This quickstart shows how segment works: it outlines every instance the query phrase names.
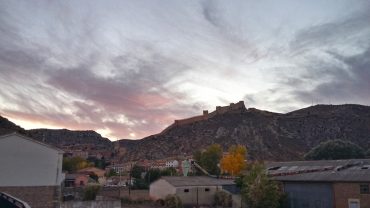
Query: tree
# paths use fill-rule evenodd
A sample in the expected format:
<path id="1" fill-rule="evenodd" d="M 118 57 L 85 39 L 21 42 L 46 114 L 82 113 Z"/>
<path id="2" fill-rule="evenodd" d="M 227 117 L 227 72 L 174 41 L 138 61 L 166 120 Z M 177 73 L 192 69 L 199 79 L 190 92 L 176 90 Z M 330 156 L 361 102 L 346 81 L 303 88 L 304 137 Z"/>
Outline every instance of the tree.
<path id="1" fill-rule="evenodd" d="M 247 174 L 243 179 L 242 190 L 242 196 L 245 201 L 250 208 L 264 208 L 268 207 L 271 208 L 275 208 L 279 207 L 279 203 L 281 196 L 280 192 L 276 183 L 270 180 L 266 173 L 265 168 L 263 164 L 253 164 Z"/>
<path id="2" fill-rule="evenodd" d="M 88 186 L 84 188 L 83 196 L 83 200 L 94 200 L 96 199 L 96 195 L 97 195 L 100 189 L 100 186 L 94 185 L 90 186 Z"/>
<path id="3" fill-rule="evenodd" d="M 150 169 L 145 175 L 145 181 L 149 184 L 161 177 L 161 170 L 157 169 Z"/>
<path id="4" fill-rule="evenodd" d="M 354 159 L 363 158 L 365 157 L 365 153 L 363 149 L 357 145 L 353 143 L 348 141 L 338 140 L 328 140 L 330 141 L 323 142 L 318 145 L 311 150 L 305 155 L 305 159 L 310 160 L 326 160 L 347 159 Z"/>
<path id="5" fill-rule="evenodd" d="M 220 172 L 218 165 L 222 156 L 222 149 L 220 145 L 218 144 L 213 144 L 213 145 L 208 146 L 206 150 L 202 152 L 196 151 L 194 154 L 194 160 L 203 168 L 209 173 L 214 175 L 218 175 Z"/>
<path id="6" fill-rule="evenodd" d="M 93 166 L 93 164 L 84 159 L 80 157 L 73 157 L 71 158 L 63 158 L 63 162 L 62 169 L 65 171 L 72 172 L 76 172 L 76 171 L 84 168 Z"/>
<path id="7" fill-rule="evenodd" d="M 246 148 L 244 146 L 240 145 L 232 145 L 229 149 L 228 154 L 224 156 L 221 160 L 220 165 L 222 171 L 230 174 L 234 176 L 239 174 L 241 170 L 245 169 L 246 165 L 245 160 L 245 156 L 247 152 Z"/>
<path id="8" fill-rule="evenodd" d="M 173 167 L 168 167 L 170 168 L 166 168 L 161 171 L 160 175 L 163 176 L 176 176 L 177 174 L 177 172 L 175 168 Z"/>
<path id="9" fill-rule="evenodd" d="M 131 172 L 131 176 L 136 179 L 140 179 L 143 177 L 141 176 L 144 171 L 145 173 L 145 168 L 141 166 L 135 165 L 132 168 Z"/>

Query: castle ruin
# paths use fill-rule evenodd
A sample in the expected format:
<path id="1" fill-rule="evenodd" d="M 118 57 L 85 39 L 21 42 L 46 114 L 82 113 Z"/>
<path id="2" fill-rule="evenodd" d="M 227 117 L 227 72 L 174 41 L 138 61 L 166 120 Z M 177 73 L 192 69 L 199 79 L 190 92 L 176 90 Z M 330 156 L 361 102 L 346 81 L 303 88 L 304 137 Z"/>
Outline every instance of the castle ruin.
<path id="1" fill-rule="evenodd" d="M 203 110 L 203 114 L 201 115 L 188 118 L 179 120 L 175 120 L 174 123 L 169 126 L 160 133 L 161 134 L 165 133 L 172 128 L 177 126 L 181 126 L 194 123 L 195 122 L 207 120 L 217 115 L 219 115 L 227 113 L 241 113 L 247 110 L 244 104 L 244 101 L 240 101 L 237 103 L 230 103 L 230 105 L 226 106 L 216 106 L 216 110 L 210 113 L 209 114 L 208 110 Z"/>

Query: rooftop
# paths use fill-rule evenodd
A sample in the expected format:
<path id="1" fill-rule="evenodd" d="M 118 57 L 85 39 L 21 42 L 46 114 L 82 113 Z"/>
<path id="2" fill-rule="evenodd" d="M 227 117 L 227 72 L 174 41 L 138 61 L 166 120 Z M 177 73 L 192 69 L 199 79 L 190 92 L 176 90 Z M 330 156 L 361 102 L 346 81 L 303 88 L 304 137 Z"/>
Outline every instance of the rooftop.
<path id="1" fill-rule="evenodd" d="M 333 160 L 311 161 L 276 162 L 269 163 L 267 164 L 268 174 L 275 180 L 281 181 L 320 182 L 370 182 L 370 159 L 354 159 L 350 160 Z"/>
<path id="2" fill-rule="evenodd" d="M 168 176 L 164 177 L 161 177 L 161 179 L 165 180 L 172 185 L 176 187 L 187 186 L 215 186 L 228 185 L 232 185 L 236 183 L 232 180 L 223 179 L 219 179 L 203 176 L 190 176 L 186 177 L 180 176 Z"/>

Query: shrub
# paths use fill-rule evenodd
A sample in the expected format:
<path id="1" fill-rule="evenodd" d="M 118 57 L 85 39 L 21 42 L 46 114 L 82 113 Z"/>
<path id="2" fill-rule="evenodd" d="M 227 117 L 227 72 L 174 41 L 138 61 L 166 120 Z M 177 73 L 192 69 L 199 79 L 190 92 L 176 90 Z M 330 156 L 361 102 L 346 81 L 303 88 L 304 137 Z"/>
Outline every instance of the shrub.
<path id="1" fill-rule="evenodd" d="M 217 191 L 215 195 L 215 205 L 218 206 L 227 207 L 231 207 L 232 205 L 232 196 L 223 191 Z"/>
<path id="2" fill-rule="evenodd" d="M 305 155 L 305 159 L 310 160 L 326 160 L 347 159 L 356 159 L 363 158 L 365 157 L 365 153 L 363 149 L 357 145 L 353 143 L 348 141 L 338 140 L 328 140 L 330 141 L 323 142 L 319 144 L 319 145 L 315 147 Z"/>
<path id="3" fill-rule="evenodd" d="M 164 201 L 164 204 L 166 208 L 182 208 L 183 206 L 182 207 L 182 202 L 180 198 L 176 195 L 175 195 L 169 194 L 171 195 L 167 195 Z"/>
<path id="4" fill-rule="evenodd" d="M 100 186 L 94 185 L 89 186 L 85 187 L 83 195 L 83 200 L 87 201 L 88 200 L 94 200 L 96 199 L 96 195 L 97 195 L 100 189 Z"/>

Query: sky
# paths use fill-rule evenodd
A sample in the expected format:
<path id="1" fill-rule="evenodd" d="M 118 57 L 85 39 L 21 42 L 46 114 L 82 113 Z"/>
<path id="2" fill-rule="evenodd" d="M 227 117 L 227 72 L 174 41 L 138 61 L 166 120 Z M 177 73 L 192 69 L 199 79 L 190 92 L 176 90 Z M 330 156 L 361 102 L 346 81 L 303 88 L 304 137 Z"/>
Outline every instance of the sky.
<path id="1" fill-rule="evenodd" d="M 283 113 L 316 104 L 337 104 L 350 103 L 370 105 L 370 2 L 365 0 L 314 0 L 258 0 L 137 0 L 97 1 L 87 0 L 65 1 L 25 1 L 1 0 L 0 5 L 0 114 L 26 129 L 39 128 L 66 128 L 74 130 L 94 130 L 112 140 L 121 139 L 139 139 L 159 132 L 177 119 L 198 115 L 204 110 L 212 111 L 216 107 L 243 100 L 247 108 L 251 107 Z"/>

